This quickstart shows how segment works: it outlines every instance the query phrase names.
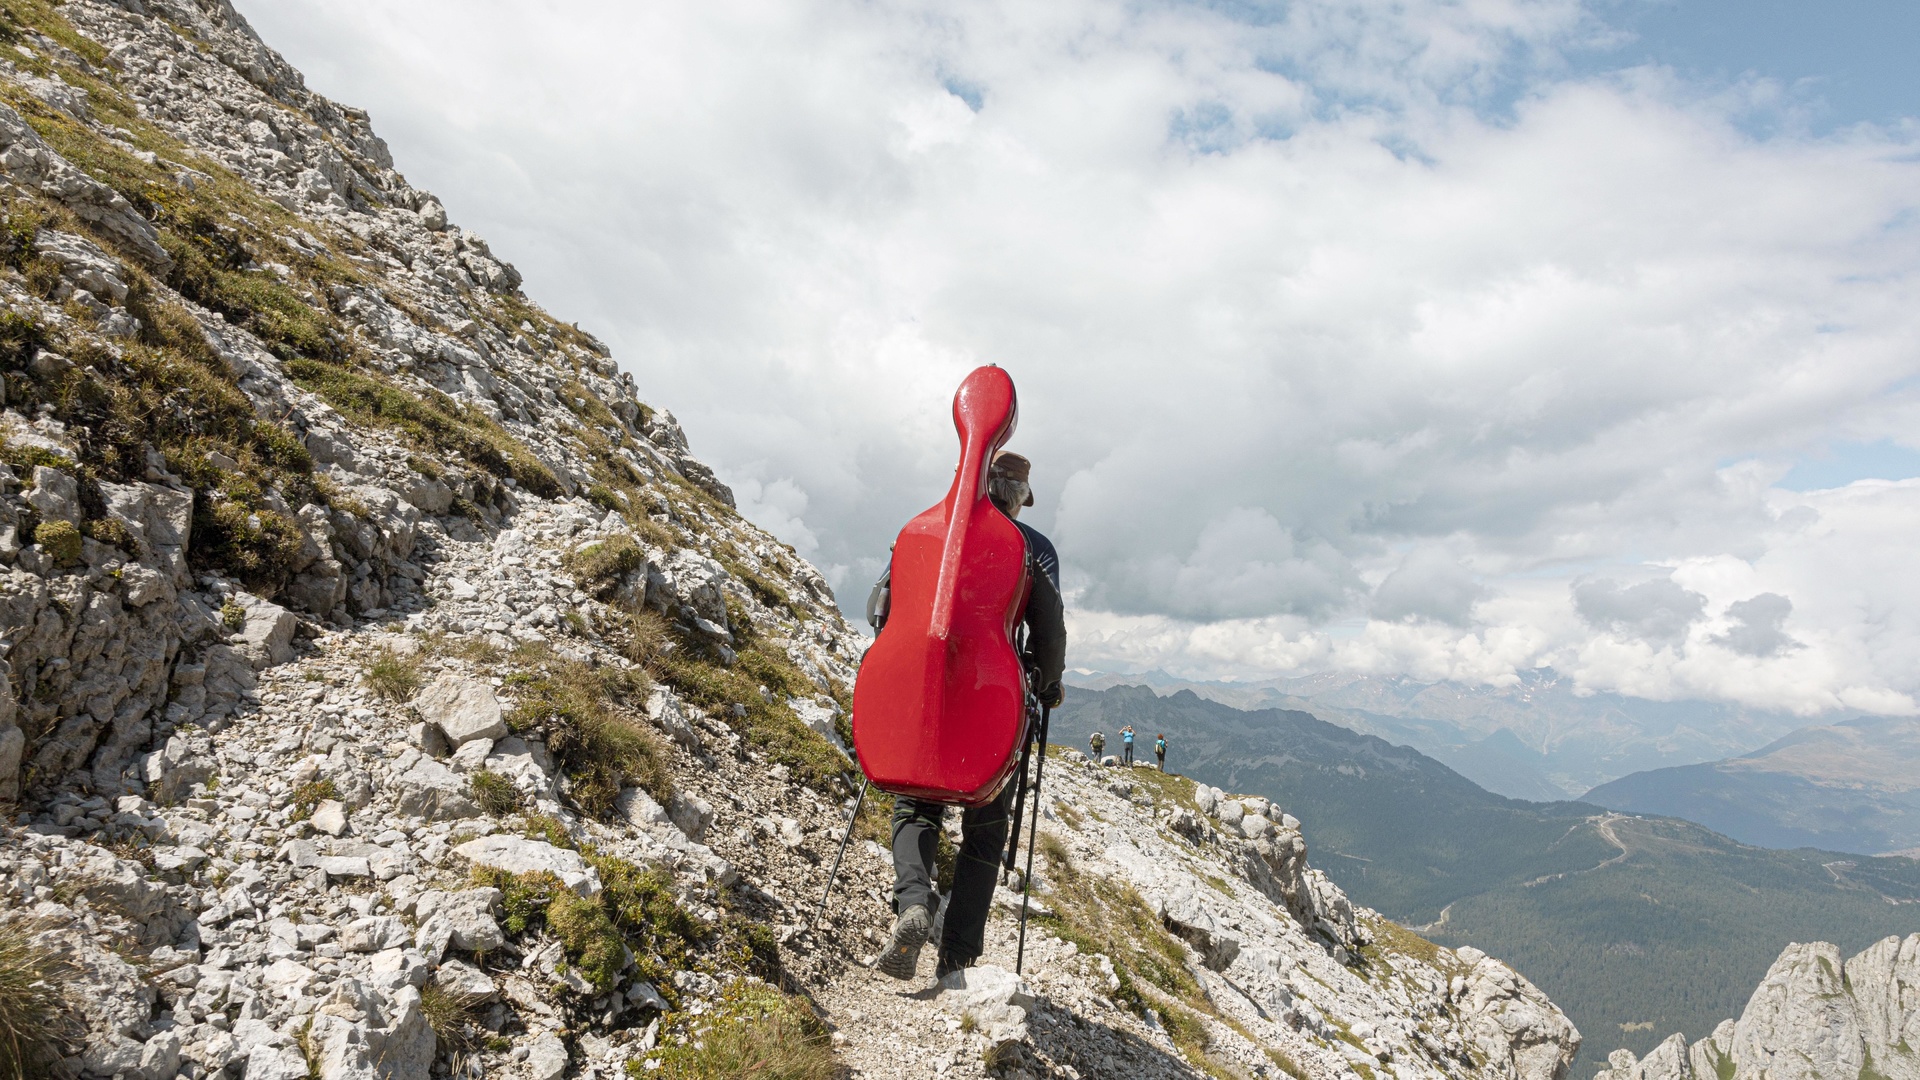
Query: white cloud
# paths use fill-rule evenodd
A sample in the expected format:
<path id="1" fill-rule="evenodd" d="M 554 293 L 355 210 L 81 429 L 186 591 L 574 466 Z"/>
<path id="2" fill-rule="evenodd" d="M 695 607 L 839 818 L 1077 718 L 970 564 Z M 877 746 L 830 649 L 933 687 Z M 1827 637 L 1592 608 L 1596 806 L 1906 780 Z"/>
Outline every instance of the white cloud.
<path id="1" fill-rule="evenodd" d="M 1471 571 L 1443 549 L 1429 546 L 1412 550 L 1374 591 L 1370 613 L 1375 618 L 1390 621 L 1405 619 L 1428 619 L 1462 626 L 1469 621 L 1473 605 L 1487 593 Z"/>
<path id="2" fill-rule="evenodd" d="M 1706 598 L 1679 585 L 1670 578 L 1660 578 L 1625 587 L 1613 579 L 1577 580 L 1572 588 L 1575 609 L 1586 622 L 1595 629 L 1641 640 L 1656 645 L 1684 639 L 1690 626 L 1701 618 L 1706 608 Z"/>
<path id="3" fill-rule="evenodd" d="M 1794 495 L 1771 487 L 1798 452 L 1838 439 L 1904 438 L 1920 417 L 1919 168 L 1911 130 L 1751 135 L 1773 89 L 1756 81 L 1706 92 L 1658 69 L 1572 80 L 1558 56 L 1608 33 L 1577 1 L 1294 3 L 1241 20 L 1215 5 L 1067 3 L 508 4 L 501 0 L 244 0 L 246 13 L 325 92 L 370 109 L 404 170 L 525 271 L 531 296 L 607 338 L 651 399 L 680 415 L 698 452 L 741 488 L 747 508 L 861 594 L 899 524 L 941 495 L 953 462 L 947 398 L 971 365 L 1000 362 L 1021 385 L 1023 426 L 1015 445 L 1035 459 L 1036 523 L 1058 540 L 1076 600 L 1074 663 L 1248 676 L 1329 666 L 1495 681 L 1546 662 L 1593 686 L 1662 697 L 1700 695 L 1800 708 L 1909 708 L 1920 689 L 1920 600 L 1903 565 L 1920 491 L 1897 483 Z M 1668 578 L 1707 602 L 1675 632 L 1576 609 L 1573 584 Z M 1768 593 L 1792 599 L 1790 615 L 1731 607 Z"/>

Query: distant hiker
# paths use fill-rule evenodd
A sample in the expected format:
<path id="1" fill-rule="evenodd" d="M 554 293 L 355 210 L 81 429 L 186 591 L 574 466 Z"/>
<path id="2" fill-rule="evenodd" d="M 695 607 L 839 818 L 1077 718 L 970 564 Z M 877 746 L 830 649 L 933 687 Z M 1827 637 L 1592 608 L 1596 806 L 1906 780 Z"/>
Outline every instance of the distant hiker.
<path id="1" fill-rule="evenodd" d="M 1120 733 L 1123 745 L 1123 759 L 1126 766 L 1132 766 L 1135 737 L 1135 733 L 1130 724 L 1121 729 Z"/>
<path id="2" fill-rule="evenodd" d="M 988 497 L 1024 534 L 1033 571 L 1033 589 L 1022 618 L 1028 631 L 1022 660 L 1039 675 L 1035 684 L 1039 699 L 1051 708 L 1062 703 L 1065 650 L 1065 629 L 1057 553 L 1048 538 L 1016 518 L 1022 508 L 1035 503 L 1028 482 L 1031 464 L 1025 457 L 1003 451 L 995 456 L 989 474 Z M 903 796 L 895 799 L 892 849 L 896 873 L 893 907 L 897 917 L 885 947 L 874 965 L 883 973 L 902 980 L 914 977 L 920 951 L 928 937 L 940 899 L 935 890 L 935 858 L 947 805 Z M 984 929 L 1008 836 L 1009 806 L 1018 781 L 1009 784 L 994 802 L 962 812 L 962 835 L 936 965 L 936 978 L 972 965 L 984 949 Z"/>
<path id="3" fill-rule="evenodd" d="M 1097 764 L 1104 753 L 1105 739 L 1103 733 L 1096 731 L 1089 737 L 1092 758 Z"/>
<path id="4" fill-rule="evenodd" d="M 1165 760 L 1167 748 L 1167 742 L 1164 733 L 1156 735 L 1155 750 L 1159 770 L 1165 772 Z"/>

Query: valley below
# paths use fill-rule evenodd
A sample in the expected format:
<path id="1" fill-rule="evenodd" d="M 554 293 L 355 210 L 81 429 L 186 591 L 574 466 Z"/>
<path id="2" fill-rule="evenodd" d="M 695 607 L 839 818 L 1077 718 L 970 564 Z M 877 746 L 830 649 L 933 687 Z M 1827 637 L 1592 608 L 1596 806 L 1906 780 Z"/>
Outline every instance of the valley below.
<path id="1" fill-rule="evenodd" d="M 1507 959 L 1565 1009 L 1585 1036 L 1577 1076 L 1622 1047 L 1642 1056 L 1675 1030 L 1697 1039 L 1740 1008 L 1786 944 L 1823 939 L 1850 953 L 1886 936 L 1920 931 L 1920 861 L 1810 849 L 1780 850 L 1749 846 L 1686 819 L 1618 813 L 1584 801 L 1529 802 L 1496 795 L 1425 754 L 1291 710 L 1242 711 L 1184 690 L 1163 698 L 1143 686 L 1074 691 L 1055 721 L 1055 739 L 1084 747 L 1087 734 L 1132 724 L 1145 740 L 1165 731 L 1172 746 L 1168 768 L 1221 787 L 1264 795 L 1298 816 L 1328 875 L 1357 900 L 1449 947 L 1471 945 Z"/>

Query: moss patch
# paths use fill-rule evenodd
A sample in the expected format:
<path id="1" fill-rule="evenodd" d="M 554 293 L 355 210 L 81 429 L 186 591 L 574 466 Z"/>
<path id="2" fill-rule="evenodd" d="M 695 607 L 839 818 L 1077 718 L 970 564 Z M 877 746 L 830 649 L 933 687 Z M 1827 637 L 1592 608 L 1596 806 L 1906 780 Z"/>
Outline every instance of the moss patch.
<path id="1" fill-rule="evenodd" d="M 33 540 L 58 567 L 71 566 L 79 561 L 82 550 L 82 536 L 79 528 L 67 521 L 44 521 L 34 528 Z"/>

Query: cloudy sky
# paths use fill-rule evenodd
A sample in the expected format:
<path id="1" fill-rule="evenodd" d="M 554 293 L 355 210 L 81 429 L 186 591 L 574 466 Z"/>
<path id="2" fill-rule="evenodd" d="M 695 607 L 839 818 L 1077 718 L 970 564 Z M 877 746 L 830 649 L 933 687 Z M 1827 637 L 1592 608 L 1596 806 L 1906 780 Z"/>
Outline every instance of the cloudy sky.
<path id="1" fill-rule="evenodd" d="M 1215 0 L 1053 0 L 630 3 L 619 0 L 238 0 L 254 25 L 328 96 L 369 109 L 404 172 L 523 271 L 530 296 L 609 341 L 652 403 L 672 409 L 754 519 L 802 549 L 857 608 L 895 529 L 944 490 L 956 449 L 946 414 L 953 387 L 976 364 L 1009 368 L 1023 398 L 1017 447 L 1036 460 L 1033 522 L 1055 538 L 1067 565 L 1076 666 L 1242 680 L 1338 668 L 1492 682 L 1548 664 L 1597 689 L 1791 708 L 1914 711 L 1920 684 L 1920 240 L 1920 12 L 1897 0 Z"/>

